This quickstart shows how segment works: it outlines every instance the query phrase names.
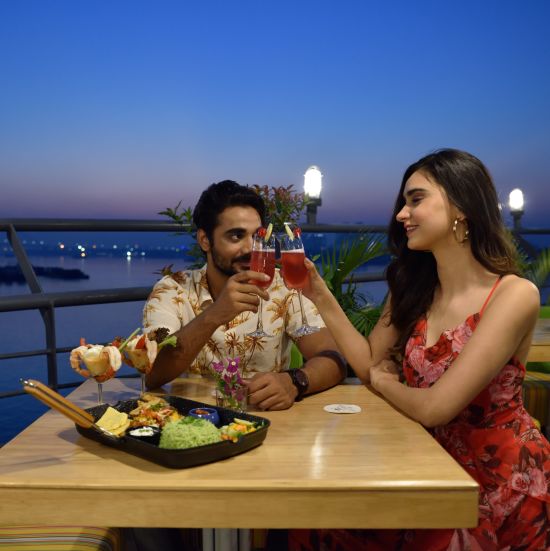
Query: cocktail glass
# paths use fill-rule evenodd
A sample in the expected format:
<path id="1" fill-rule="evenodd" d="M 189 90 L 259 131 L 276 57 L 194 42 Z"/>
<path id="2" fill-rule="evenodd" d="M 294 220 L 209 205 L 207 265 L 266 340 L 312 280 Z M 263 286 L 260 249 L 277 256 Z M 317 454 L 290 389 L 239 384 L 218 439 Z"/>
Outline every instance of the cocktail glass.
<path id="1" fill-rule="evenodd" d="M 102 384 L 102 382 L 100 382 L 96 380 L 96 381 L 98 388 L 98 404 L 101 405 L 103 404 Z"/>
<path id="2" fill-rule="evenodd" d="M 262 273 L 270 276 L 268 281 L 251 280 L 251 283 L 263 289 L 267 289 L 270 285 L 273 279 L 275 271 L 275 238 L 271 233 L 272 226 L 270 225 L 267 230 L 261 226 L 254 235 L 250 265 L 250 270 Z M 260 298 L 258 310 L 258 317 L 256 330 L 248 334 L 250 337 L 272 337 L 263 330 L 263 300 Z"/>
<path id="3" fill-rule="evenodd" d="M 102 405 L 103 401 L 102 384 L 107 380 L 115 376 L 115 372 L 120 368 L 121 362 L 121 356 L 117 347 L 112 345 L 107 346 L 86 344 L 85 339 L 82 337 L 80 346 L 72 350 L 70 354 L 70 363 L 72 368 L 82 376 L 88 378 L 94 378 L 98 387 L 98 403 Z"/>
<path id="4" fill-rule="evenodd" d="M 285 233 L 281 240 L 281 250 L 282 274 L 286 287 L 297 291 L 300 307 L 302 324 L 292 335 L 295 339 L 318 332 L 321 328 L 309 325 L 303 305 L 302 290 L 307 283 L 308 277 L 308 271 L 304 264 L 305 254 L 303 243 L 301 236 L 301 230 L 297 227 L 291 230 L 290 225 L 285 224 Z"/>

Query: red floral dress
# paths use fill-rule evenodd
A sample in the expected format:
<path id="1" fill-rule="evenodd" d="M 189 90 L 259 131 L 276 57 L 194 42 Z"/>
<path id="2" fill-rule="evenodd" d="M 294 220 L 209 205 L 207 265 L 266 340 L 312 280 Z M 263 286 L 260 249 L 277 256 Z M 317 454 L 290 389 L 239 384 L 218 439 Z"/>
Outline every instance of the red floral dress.
<path id="1" fill-rule="evenodd" d="M 523 405 L 521 390 L 526 368 L 513 357 L 481 393 L 450 423 L 430 430 L 431 434 L 480 485 L 479 510 L 479 524 L 475 529 L 445 530 L 346 530 L 290 531 L 290 550 L 315 550 L 402 549 L 420 551 L 446 550 L 451 551 L 541 550 L 550 549 L 550 445 L 537 429 Z M 406 346 L 403 370 L 406 382 L 410 387 L 426 388 L 435 383 L 451 365 L 473 333 L 481 317 L 480 313 L 471 316 L 456 328 L 444 332 L 432 347 L 425 347 L 427 322 L 425 318 L 419 320 Z"/>

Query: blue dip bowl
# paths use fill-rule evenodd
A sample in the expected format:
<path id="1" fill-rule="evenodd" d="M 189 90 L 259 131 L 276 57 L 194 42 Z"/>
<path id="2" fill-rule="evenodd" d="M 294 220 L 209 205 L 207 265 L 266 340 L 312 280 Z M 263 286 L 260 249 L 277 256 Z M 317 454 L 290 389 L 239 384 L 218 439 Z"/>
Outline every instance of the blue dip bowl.
<path id="1" fill-rule="evenodd" d="M 205 407 L 199 407 L 201 408 L 196 408 L 189 410 L 189 415 L 193 417 L 207 420 L 213 423 L 214 425 L 218 426 L 220 422 L 220 418 L 218 412 L 215 408 Z"/>

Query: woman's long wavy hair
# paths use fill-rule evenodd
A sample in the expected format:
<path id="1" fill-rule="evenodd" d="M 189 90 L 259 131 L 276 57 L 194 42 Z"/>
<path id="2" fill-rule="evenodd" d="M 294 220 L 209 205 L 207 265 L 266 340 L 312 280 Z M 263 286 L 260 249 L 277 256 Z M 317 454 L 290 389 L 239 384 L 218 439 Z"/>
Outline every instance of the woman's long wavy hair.
<path id="1" fill-rule="evenodd" d="M 404 224 L 397 221 L 396 217 L 406 203 L 403 194 L 406 183 L 413 173 L 419 171 L 444 190 L 449 201 L 465 215 L 469 232 L 468 236 L 472 252 L 476 260 L 492 273 L 502 275 L 519 272 L 515 247 L 503 223 L 496 191 L 489 172 L 479 159 L 468 153 L 453 149 L 441 149 L 420 159 L 405 171 L 388 230 L 389 248 L 393 258 L 387 269 L 387 279 L 391 296 L 391 322 L 399 332 L 400 336 L 393 351 L 399 356 L 403 354 L 405 345 L 418 319 L 427 313 L 432 303 L 438 280 L 436 262 L 432 253 L 408 249 Z"/>

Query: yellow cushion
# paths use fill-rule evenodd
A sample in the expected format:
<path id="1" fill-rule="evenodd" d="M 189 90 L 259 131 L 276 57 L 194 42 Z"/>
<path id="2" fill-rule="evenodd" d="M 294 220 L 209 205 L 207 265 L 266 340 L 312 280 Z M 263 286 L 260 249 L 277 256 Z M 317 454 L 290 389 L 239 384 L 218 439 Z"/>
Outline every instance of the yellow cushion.
<path id="1" fill-rule="evenodd" d="M 35 550 L 50 551 L 121 551 L 121 539 L 119 530 L 115 528 L 110 528 L 86 526 L 54 526 L 34 525 L 32 526 L 24 526 L 0 527 L 0 547 L 12 551 L 30 551 Z"/>

